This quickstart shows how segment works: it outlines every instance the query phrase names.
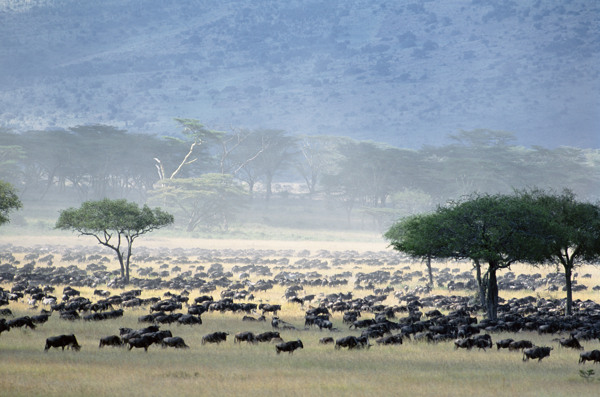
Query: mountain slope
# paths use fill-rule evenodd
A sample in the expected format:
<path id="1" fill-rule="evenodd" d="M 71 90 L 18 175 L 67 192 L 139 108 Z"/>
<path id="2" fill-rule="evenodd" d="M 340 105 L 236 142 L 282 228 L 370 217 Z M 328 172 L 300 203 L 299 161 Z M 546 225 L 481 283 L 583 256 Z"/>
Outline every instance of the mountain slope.
<path id="1" fill-rule="evenodd" d="M 121 126 L 137 132 L 176 133 L 173 117 L 197 118 L 210 127 L 280 128 L 295 133 L 345 135 L 408 147 L 442 143 L 449 133 L 479 128 L 513 131 L 523 145 L 600 147 L 600 81 L 598 67 L 600 63 L 599 3 L 581 0 L 571 2 L 505 1 L 423 1 L 410 4 L 397 1 L 267 1 L 176 1 L 106 0 L 101 2 L 55 1 L 11 1 L 0 10 L 0 124 L 20 129 L 99 123 Z"/>

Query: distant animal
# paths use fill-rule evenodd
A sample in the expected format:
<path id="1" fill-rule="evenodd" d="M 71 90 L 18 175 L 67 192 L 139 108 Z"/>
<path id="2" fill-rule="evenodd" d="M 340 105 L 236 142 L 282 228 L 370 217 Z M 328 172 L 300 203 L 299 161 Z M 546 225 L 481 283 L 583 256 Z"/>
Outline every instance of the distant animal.
<path id="1" fill-rule="evenodd" d="M 523 361 L 527 361 L 530 359 L 538 359 L 539 363 L 543 358 L 548 357 L 549 357 L 550 353 L 550 351 L 554 349 L 551 347 L 540 347 L 534 346 L 534 347 L 526 349 L 523 350 Z"/>
<path id="2" fill-rule="evenodd" d="M 161 346 L 164 348 L 167 347 L 182 348 L 186 349 L 190 347 L 189 346 L 185 344 L 183 338 L 179 337 L 166 337 L 168 338 L 164 338 L 161 342 Z"/>
<path id="3" fill-rule="evenodd" d="M 514 341 L 510 343 L 508 347 L 510 351 L 518 350 L 522 350 L 526 348 L 532 348 L 534 344 L 530 341 L 526 340 L 520 340 L 518 341 Z"/>
<path id="4" fill-rule="evenodd" d="M 70 348 L 76 351 L 79 351 L 81 347 L 78 343 L 76 338 L 74 334 L 68 335 L 62 335 L 54 336 L 47 338 L 44 350 L 46 353 L 51 346 L 56 348 L 61 347 L 63 351 L 65 347 Z"/>
<path id="5" fill-rule="evenodd" d="M 25 316 L 17 318 L 7 321 L 7 325 L 11 328 L 22 327 L 27 327 L 31 329 L 35 329 L 36 327 L 32 320 L 29 316 Z"/>
<path id="6" fill-rule="evenodd" d="M 583 347 L 575 337 L 572 333 L 569 339 L 561 339 L 560 338 L 559 343 L 562 347 L 571 348 L 579 350 L 583 350 Z"/>
<path id="7" fill-rule="evenodd" d="M 152 336 L 148 334 L 147 334 L 142 335 L 142 336 L 129 339 L 127 343 L 129 344 L 129 346 L 128 350 L 131 351 L 134 347 L 137 348 L 143 348 L 147 352 L 149 346 L 153 344 L 155 340 Z"/>
<path id="8" fill-rule="evenodd" d="M 105 346 L 123 346 L 124 344 L 123 340 L 117 335 L 112 335 L 105 337 L 101 338 L 99 344 L 99 348 L 101 348 Z"/>
<path id="9" fill-rule="evenodd" d="M 402 335 L 400 334 L 395 334 L 397 335 L 392 335 L 383 337 L 376 340 L 376 343 L 382 345 L 395 345 L 402 344 L 403 342 Z"/>
<path id="10" fill-rule="evenodd" d="M 509 346 L 514 340 L 510 338 L 506 339 L 504 339 L 496 342 L 497 348 L 498 350 L 502 348 L 509 348 Z"/>
<path id="11" fill-rule="evenodd" d="M 280 333 L 278 332 L 272 331 L 268 331 L 263 333 L 256 335 L 256 340 L 259 342 L 269 342 L 273 340 L 274 339 L 281 339 Z"/>
<path id="12" fill-rule="evenodd" d="M 248 331 L 244 332 L 241 332 L 235 335 L 234 338 L 234 343 L 240 343 L 245 341 L 245 342 L 249 343 L 256 344 L 257 342 L 256 336 L 252 332 Z"/>
<path id="13" fill-rule="evenodd" d="M 336 340 L 335 349 L 339 349 L 346 346 L 349 350 L 354 349 L 361 348 L 365 348 L 363 347 L 369 348 L 370 346 L 368 342 L 368 338 L 365 336 L 358 337 L 352 336 L 347 336 Z"/>
<path id="14" fill-rule="evenodd" d="M 279 354 L 282 352 L 287 352 L 291 355 L 295 350 L 303 348 L 303 344 L 301 340 L 299 339 L 295 341 L 290 341 L 277 344 L 276 347 L 276 353 Z"/>
<path id="15" fill-rule="evenodd" d="M 203 345 L 207 343 L 213 343 L 220 344 L 221 342 L 225 342 L 227 337 L 229 334 L 225 332 L 221 332 L 217 331 L 219 332 L 214 332 L 210 334 L 208 334 L 202 337 L 202 342 L 201 342 Z"/>
<path id="16" fill-rule="evenodd" d="M 319 344 L 330 344 L 334 343 L 334 338 L 332 337 L 324 337 L 319 340 Z"/>
<path id="17" fill-rule="evenodd" d="M 593 361 L 594 365 L 596 363 L 600 363 L 600 350 L 594 350 L 590 351 L 580 352 L 579 364 L 585 363 L 587 361 Z"/>

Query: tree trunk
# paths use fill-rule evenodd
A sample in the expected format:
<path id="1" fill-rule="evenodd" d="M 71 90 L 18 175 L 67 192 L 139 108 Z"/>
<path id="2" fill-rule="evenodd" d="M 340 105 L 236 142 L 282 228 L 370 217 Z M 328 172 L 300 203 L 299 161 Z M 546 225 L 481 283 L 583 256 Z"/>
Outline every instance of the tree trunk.
<path id="1" fill-rule="evenodd" d="M 572 314 L 572 267 L 564 264 L 565 272 L 566 290 L 567 294 L 566 301 L 566 305 L 565 316 L 571 316 Z"/>
<path id="2" fill-rule="evenodd" d="M 474 260 L 474 264 L 476 271 L 476 280 L 478 284 L 479 290 L 479 296 L 482 307 L 486 307 L 486 287 L 483 280 L 482 279 L 481 272 L 481 268 L 480 264 L 478 260 Z"/>
<path id="3" fill-rule="evenodd" d="M 487 301 L 487 312 L 489 320 L 497 320 L 498 298 L 498 290 L 496 274 L 496 269 L 494 265 L 490 264 L 489 266 L 488 273 Z"/>
<path id="4" fill-rule="evenodd" d="M 428 254 L 426 263 L 429 276 L 429 284 L 431 289 L 433 289 L 434 285 L 432 272 L 431 263 L 431 255 L 429 255 Z"/>

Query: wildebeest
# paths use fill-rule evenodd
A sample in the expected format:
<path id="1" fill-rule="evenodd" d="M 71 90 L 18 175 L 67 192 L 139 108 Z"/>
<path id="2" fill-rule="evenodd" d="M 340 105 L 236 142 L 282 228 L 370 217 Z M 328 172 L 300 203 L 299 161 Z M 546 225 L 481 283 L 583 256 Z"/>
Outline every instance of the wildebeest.
<path id="1" fill-rule="evenodd" d="M 124 344 L 123 340 L 117 335 L 112 335 L 105 337 L 101 338 L 99 344 L 99 348 L 101 348 L 105 346 L 123 346 Z"/>
<path id="2" fill-rule="evenodd" d="M 5 331 L 10 331 L 10 327 L 7 323 L 5 319 L 0 319 L 0 334 Z"/>
<path id="3" fill-rule="evenodd" d="M 522 350 L 526 348 L 532 348 L 534 344 L 530 341 L 526 340 L 520 340 L 518 341 L 514 341 L 510 343 L 508 348 L 512 351 L 517 350 Z"/>
<path id="4" fill-rule="evenodd" d="M 383 337 L 376 340 L 376 343 L 382 345 L 393 345 L 402 344 L 403 342 L 402 335 L 400 334 L 395 334 L 397 335 L 392 335 Z"/>
<path id="5" fill-rule="evenodd" d="M 596 363 L 600 363 L 600 350 L 594 350 L 590 351 L 580 352 L 579 364 L 585 363 L 587 361 L 593 361 L 594 365 Z"/>
<path id="6" fill-rule="evenodd" d="M 156 340 L 149 334 L 145 334 L 141 336 L 129 339 L 128 339 L 127 343 L 129 344 L 129 348 L 128 349 L 129 351 L 133 349 L 134 347 L 137 348 L 143 348 L 147 352 L 149 346 L 153 344 Z"/>
<path id="7" fill-rule="evenodd" d="M 202 337 L 202 342 L 201 342 L 203 345 L 207 343 L 214 343 L 218 344 L 222 342 L 225 342 L 227 337 L 229 334 L 225 332 L 223 332 L 217 331 L 210 334 L 208 334 Z"/>
<path id="8" fill-rule="evenodd" d="M 189 346 L 185 344 L 183 338 L 179 337 L 166 337 L 161 341 L 161 345 L 163 348 L 167 347 L 182 348 L 186 349 L 190 347 Z"/>
<path id="9" fill-rule="evenodd" d="M 281 339 L 280 333 L 278 332 L 272 331 L 269 331 L 256 335 L 256 340 L 259 342 L 269 342 L 274 339 Z"/>
<path id="10" fill-rule="evenodd" d="M 22 317 L 16 318 L 7 322 L 7 324 L 10 328 L 23 327 L 25 326 L 30 328 L 31 329 L 35 329 L 36 327 L 32 320 L 29 316 L 24 316 Z"/>
<path id="11" fill-rule="evenodd" d="M 332 337 L 324 337 L 319 340 L 319 344 L 329 344 L 334 343 L 334 338 Z"/>
<path id="12" fill-rule="evenodd" d="M 45 346 L 44 351 L 48 351 L 50 347 L 57 347 L 55 348 L 61 347 L 64 352 L 64 347 L 69 347 L 76 351 L 79 351 L 81 347 L 78 343 L 76 338 L 74 334 L 64 335 L 54 336 L 47 338 Z"/>
<path id="13" fill-rule="evenodd" d="M 523 350 L 523 361 L 527 361 L 530 359 L 538 359 L 539 363 L 543 358 L 548 357 L 549 357 L 550 353 L 550 351 L 554 349 L 551 347 L 542 347 L 534 346 L 534 347 L 526 349 Z"/>
<path id="14" fill-rule="evenodd" d="M 496 342 L 497 348 L 498 350 L 502 348 L 509 348 L 509 346 L 514 340 L 510 338 L 506 339 L 504 339 Z"/>
<path id="15" fill-rule="evenodd" d="M 572 333 L 569 339 L 560 339 L 558 340 L 559 344 L 563 347 L 571 348 L 581 350 L 583 350 L 583 347 L 575 337 Z"/>
<path id="16" fill-rule="evenodd" d="M 299 339 L 295 341 L 290 341 L 277 344 L 276 347 L 276 353 L 279 354 L 283 351 L 292 354 L 296 349 L 303 348 L 303 346 L 302 341 Z"/>
<path id="17" fill-rule="evenodd" d="M 248 331 L 244 331 L 246 332 L 241 332 L 235 335 L 234 338 L 234 343 L 240 343 L 244 341 L 248 343 L 256 344 L 257 342 L 256 337 L 253 332 Z"/>
<path id="18" fill-rule="evenodd" d="M 339 349 L 342 347 L 347 347 L 350 351 L 350 349 L 361 348 L 365 348 L 363 347 L 369 348 L 370 346 L 368 342 L 368 338 L 365 336 L 358 337 L 352 336 L 347 336 L 336 340 L 335 349 Z"/>
<path id="19" fill-rule="evenodd" d="M 275 304 L 277 305 L 267 304 L 260 304 L 258 308 L 259 310 L 263 310 L 262 311 L 263 316 L 266 312 L 270 312 L 274 314 L 272 315 L 277 315 L 277 311 L 281 311 L 281 305 Z"/>

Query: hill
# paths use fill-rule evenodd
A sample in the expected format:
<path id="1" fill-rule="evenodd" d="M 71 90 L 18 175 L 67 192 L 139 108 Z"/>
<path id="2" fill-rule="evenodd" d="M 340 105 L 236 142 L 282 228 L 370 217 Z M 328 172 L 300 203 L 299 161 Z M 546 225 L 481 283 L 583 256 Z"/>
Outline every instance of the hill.
<path id="1" fill-rule="evenodd" d="M 450 133 L 478 128 L 513 131 L 522 145 L 599 147 L 600 40 L 599 27 L 600 3 L 581 0 L 568 2 L 512 1 L 373 1 L 256 0 L 251 2 L 194 0 L 106 0 L 101 2 L 20 0 L 0 3 L 0 125 L 18 129 L 42 129 L 100 122 L 139 132 L 177 134 L 174 117 L 196 118 L 212 128 L 277 128 L 296 133 L 343 135 L 413 148 L 444 143 Z"/>

